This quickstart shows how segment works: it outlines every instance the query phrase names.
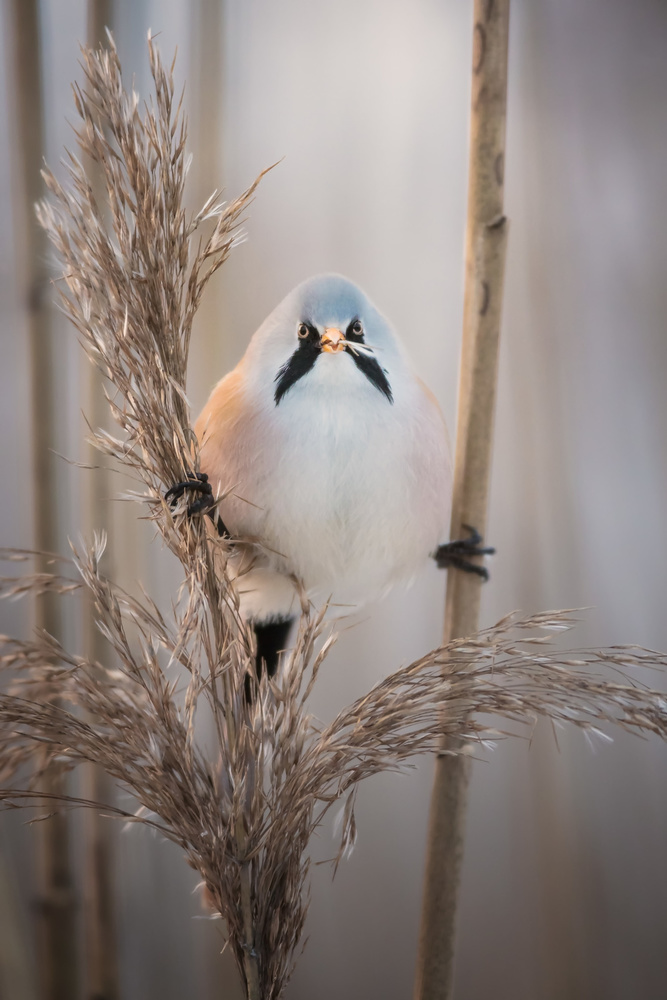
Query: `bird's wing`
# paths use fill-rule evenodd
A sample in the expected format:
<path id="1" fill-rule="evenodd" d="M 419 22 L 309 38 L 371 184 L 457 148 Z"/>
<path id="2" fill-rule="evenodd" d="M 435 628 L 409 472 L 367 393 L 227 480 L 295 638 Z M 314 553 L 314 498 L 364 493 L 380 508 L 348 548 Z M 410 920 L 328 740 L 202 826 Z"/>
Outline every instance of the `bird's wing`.
<path id="1" fill-rule="evenodd" d="M 243 423 L 246 404 L 244 388 L 245 384 L 245 375 L 242 361 L 216 385 L 195 424 L 194 428 L 201 450 L 201 468 L 209 475 L 215 492 L 222 480 L 228 481 L 230 472 L 235 479 L 229 465 L 237 449 L 235 439 Z"/>
<path id="2" fill-rule="evenodd" d="M 236 368 L 227 374 L 213 389 L 208 400 L 196 421 L 194 429 L 202 451 L 221 437 L 225 437 L 228 430 L 240 420 L 244 402 L 244 374 L 241 362 Z"/>
<path id="3" fill-rule="evenodd" d="M 263 510 L 246 498 L 256 484 L 258 453 L 256 446 L 254 411 L 247 392 L 244 366 L 242 362 L 216 385 L 195 424 L 195 431 L 201 450 L 201 469 L 208 474 L 215 494 L 227 493 L 219 507 L 223 520 L 235 537 L 244 536 L 262 537 Z M 249 553 L 237 544 L 228 567 L 236 574 L 242 614 L 255 622 L 288 620 L 298 611 L 299 601 L 292 578 L 265 565 L 267 558 L 254 548 Z"/>

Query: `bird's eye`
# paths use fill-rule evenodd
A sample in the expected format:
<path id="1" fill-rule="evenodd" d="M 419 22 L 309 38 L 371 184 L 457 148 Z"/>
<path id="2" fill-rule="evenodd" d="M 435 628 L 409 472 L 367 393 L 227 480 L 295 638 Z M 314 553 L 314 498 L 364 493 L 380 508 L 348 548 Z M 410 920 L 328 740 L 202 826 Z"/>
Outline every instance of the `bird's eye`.
<path id="1" fill-rule="evenodd" d="M 298 326 L 297 332 L 299 339 L 306 339 L 309 334 L 309 330 L 308 326 L 304 323 L 300 323 Z"/>
<path id="2" fill-rule="evenodd" d="M 352 324 L 350 328 L 350 332 L 358 336 L 362 336 L 364 331 L 363 326 L 360 320 L 356 320 Z"/>

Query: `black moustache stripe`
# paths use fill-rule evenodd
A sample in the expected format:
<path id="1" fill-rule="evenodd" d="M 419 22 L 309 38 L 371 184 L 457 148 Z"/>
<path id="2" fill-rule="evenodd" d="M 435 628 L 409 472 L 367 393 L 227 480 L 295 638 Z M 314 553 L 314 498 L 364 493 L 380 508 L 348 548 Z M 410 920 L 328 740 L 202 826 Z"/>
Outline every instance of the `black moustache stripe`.
<path id="1" fill-rule="evenodd" d="M 277 384 L 274 395 L 275 405 L 279 404 L 281 399 L 296 382 L 311 370 L 320 354 L 318 342 L 309 338 L 300 342 L 297 349 L 285 364 L 279 370 L 274 380 Z"/>
<path id="2" fill-rule="evenodd" d="M 279 370 L 275 378 L 276 386 L 274 397 L 276 406 L 293 385 L 312 369 L 321 353 L 319 344 L 314 337 L 309 337 L 300 342 L 298 347 L 286 363 Z M 385 373 L 376 359 L 360 352 L 355 354 L 349 347 L 345 349 L 357 367 L 371 383 L 387 398 L 389 402 L 393 404 L 393 394 Z"/>
<path id="3" fill-rule="evenodd" d="M 376 388 L 385 395 L 389 402 L 393 404 L 393 394 L 385 373 L 376 359 L 361 352 L 355 353 L 349 346 L 345 349 L 351 357 L 357 367 Z"/>

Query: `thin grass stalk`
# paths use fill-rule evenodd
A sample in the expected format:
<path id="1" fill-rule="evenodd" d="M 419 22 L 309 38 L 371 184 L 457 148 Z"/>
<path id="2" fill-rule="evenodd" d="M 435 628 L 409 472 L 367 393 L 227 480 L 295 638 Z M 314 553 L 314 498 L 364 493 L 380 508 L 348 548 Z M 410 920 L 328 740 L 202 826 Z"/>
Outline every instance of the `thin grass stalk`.
<path id="1" fill-rule="evenodd" d="M 238 818 L 236 833 L 236 851 L 240 861 L 239 871 L 240 893 L 240 903 L 242 915 L 243 931 L 242 949 L 243 953 L 243 968 L 246 986 L 247 1000 L 262 1000 L 257 952 L 255 946 L 255 931 L 253 913 L 251 862 L 246 856 L 248 841 L 241 816 Z"/>
<path id="2" fill-rule="evenodd" d="M 225 176 L 221 142 L 225 133 L 225 101 L 221 100 L 226 84 L 223 32 L 226 22 L 226 9 L 224 3 L 196 0 L 191 7 L 188 91 L 190 95 L 189 108 L 193 148 L 196 152 L 190 173 L 190 197 L 194 192 L 194 205 L 201 205 Z M 193 327 L 198 349 L 190 361 L 188 372 L 188 393 L 193 403 L 201 396 L 202 403 L 213 385 L 211 374 L 225 369 L 226 313 L 220 281 L 212 284 L 202 301 Z M 208 998 L 218 1000 L 226 992 L 221 976 L 219 923 L 207 936 L 204 960 L 207 966 Z"/>
<path id="3" fill-rule="evenodd" d="M 44 139 L 39 4 L 34 0 L 12 0 L 8 6 L 11 29 L 6 42 L 12 49 L 8 61 L 13 69 L 14 122 L 19 196 L 16 200 L 25 246 L 22 281 L 30 346 L 32 429 L 33 536 L 35 548 L 42 553 L 58 551 L 58 491 L 52 435 L 56 414 L 53 374 L 55 359 L 47 264 L 48 242 L 35 218 L 34 207 L 43 190 L 40 172 L 44 151 Z M 38 870 L 39 962 L 46 1000 L 71 1000 L 77 990 L 76 899 L 70 862 L 68 822 L 65 815 L 57 813 L 40 825 Z M 55 636 L 62 634 L 63 623 L 60 601 L 48 591 L 35 597 L 34 614 L 36 625 Z M 53 766 L 43 774 L 43 789 L 50 796 L 66 794 L 67 785 L 63 771 Z M 48 572 L 47 557 L 39 556 L 39 571 Z"/>
<path id="4" fill-rule="evenodd" d="M 465 257 L 464 317 L 460 372 L 453 498 L 450 538 L 463 538 L 469 524 L 484 535 L 487 516 L 507 228 L 503 210 L 509 9 L 509 0 L 475 0 L 474 12 L 468 202 Z M 416 1000 L 446 1000 L 452 992 L 456 913 L 462 860 L 470 758 L 451 752 L 462 748 L 445 736 L 437 759 L 430 811 L 424 892 L 414 996 Z M 447 582 L 443 644 L 478 631 L 482 580 L 478 575 L 450 569 Z"/>
<path id="5" fill-rule="evenodd" d="M 223 140 L 225 136 L 225 102 L 219 98 L 225 86 L 225 50 L 223 33 L 225 26 L 225 6 L 221 3 L 199 0 L 192 4 L 191 35 L 188 88 L 191 95 L 190 116 L 192 143 L 196 153 L 190 172 L 190 190 L 196 205 L 201 205 L 224 176 Z M 188 374 L 188 391 L 193 399 L 195 391 L 201 393 L 202 401 L 207 398 L 214 381 L 211 373 L 222 370 L 224 364 L 223 349 L 226 340 L 225 319 L 225 306 L 220 282 L 211 285 L 199 308 L 195 322 L 194 332 L 199 348 L 191 359 Z"/>
<path id="6" fill-rule="evenodd" d="M 85 997 L 91 1000 L 117 1000 L 119 992 L 115 897 L 114 882 L 115 862 L 111 823 L 99 810 L 88 810 L 85 817 L 83 871 L 83 960 Z M 85 474 L 85 488 L 82 492 L 82 521 L 85 537 L 92 537 L 95 530 L 108 532 L 110 525 L 111 476 L 93 444 L 87 440 L 84 461 L 91 468 Z M 110 426 L 102 375 L 89 358 L 82 354 L 82 390 L 85 417 L 93 428 Z M 87 44 L 93 50 L 107 43 L 106 31 L 113 28 L 113 0 L 87 0 Z M 110 667 L 108 646 L 96 626 L 94 602 L 89 597 L 84 603 L 83 626 L 83 647 L 90 660 Z M 84 768 L 83 795 L 93 801 L 113 803 L 115 789 L 107 774 L 98 765 L 92 764 Z M 85 167 L 98 204 L 104 205 L 104 179 L 98 164 L 90 160 Z M 106 571 L 113 575 L 112 555 L 106 555 Z"/>

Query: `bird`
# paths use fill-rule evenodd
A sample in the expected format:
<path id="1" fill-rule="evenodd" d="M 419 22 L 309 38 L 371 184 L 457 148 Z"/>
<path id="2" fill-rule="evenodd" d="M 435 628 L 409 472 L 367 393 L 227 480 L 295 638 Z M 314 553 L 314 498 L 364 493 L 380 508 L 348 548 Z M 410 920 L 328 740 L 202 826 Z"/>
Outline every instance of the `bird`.
<path id="1" fill-rule="evenodd" d="M 471 527 L 469 538 L 447 543 L 452 491 L 452 458 L 446 424 L 436 398 L 417 375 L 400 336 L 362 290 L 339 274 L 323 274 L 308 278 L 291 291 L 258 328 L 239 363 L 213 389 L 194 427 L 200 450 L 200 470 L 167 491 L 172 503 L 188 489 L 199 495 L 190 508 L 191 514 L 209 512 L 220 533 L 232 539 L 255 539 L 250 563 L 243 545 L 232 557 L 242 614 L 256 632 L 256 673 L 274 674 L 301 605 L 300 585 L 310 600 L 348 611 L 380 597 L 398 582 L 410 580 L 431 556 L 442 568 L 452 565 L 487 577 L 486 569 L 468 557 L 494 551 L 480 547 L 481 536 Z"/>

